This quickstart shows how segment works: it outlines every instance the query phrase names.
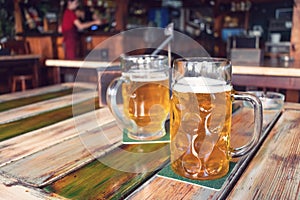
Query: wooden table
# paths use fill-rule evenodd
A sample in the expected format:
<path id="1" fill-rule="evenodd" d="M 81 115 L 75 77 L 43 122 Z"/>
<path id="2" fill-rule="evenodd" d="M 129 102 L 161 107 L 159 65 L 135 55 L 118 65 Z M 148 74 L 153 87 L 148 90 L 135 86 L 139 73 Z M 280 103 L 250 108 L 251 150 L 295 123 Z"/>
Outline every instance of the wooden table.
<path id="1" fill-rule="evenodd" d="M 33 79 L 33 87 L 35 88 L 39 86 L 39 63 L 40 55 L 30 54 L 26 55 L 14 55 L 4 56 L 0 56 L 0 67 L 3 68 L 7 69 L 8 73 L 10 76 L 13 75 L 13 71 L 15 67 L 26 67 L 30 69 L 31 68 L 32 69 Z M 11 80 L 9 80 L 9 88 L 11 88 Z"/>
<path id="2" fill-rule="evenodd" d="M 260 64 L 233 63 L 232 74 L 233 72 L 232 82 L 234 86 L 251 86 L 265 88 L 286 89 L 286 100 L 290 102 L 299 102 L 300 80 L 300 61 L 288 62 L 281 62 L 276 59 L 274 60 L 266 60 Z M 115 75 L 120 75 L 120 68 L 110 68 L 113 66 L 119 66 L 119 63 L 115 62 L 115 63 L 104 62 L 90 61 L 66 60 L 48 59 L 50 60 L 46 60 L 46 66 L 53 68 L 54 76 L 54 83 L 61 83 L 60 76 L 62 74 L 72 74 L 76 73 L 79 68 L 82 70 L 97 70 L 101 72 L 101 70 L 114 71 L 118 73 Z M 101 74 L 98 74 L 98 77 L 101 77 Z"/>
<path id="3" fill-rule="evenodd" d="M 239 160 L 233 160 L 238 163 L 220 191 L 180 182 L 157 176 L 157 172 L 169 162 L 168 144 L 121 144 L 122 134 L 108 108 L 98 108 L 96 87 L 78 83 L 74 85 L 70 84 L 64 85 L 59 85 L 31 90 L 24 92 L 0 96 L 0 194 L 1 199 L 125 199 L 198 199 L 299 199 L 300 195 L 300 136 L 300 104 L 286 104 L 284 112 L 264 111 L 264 122 L 263 135 L 257 148 L 248 155 Z M 232 145 L 236 146 L 246 142 L 251 136 L 253 127 L 252 112 L 242 107 L 233 114 L 232 129 Z M 166 149 L 155 156 L 147 155 L 148 163 L 138 157 L 128 158 L 128 152 L 139 154 L 156 151 L 161 149 Z M 136 171 L 122 171 L 119 167 L 127 167 Z M 115 166 L 108 165 L 105 159 L 115 162 Z M 154 171 L 141 170 L 152 166 Z"/>
<path id="4" fill-rule="evenodd" d="M 262 63 L 258 65 L 259 64 L 245 64 L 233 63 L 233 74 L 232 81 L 233 85 L 238 86 L 254 86 L 264 88 L 269 88 L 286 89 L 286 97 L 287 101 L 292 102 L 299 102 L 300 80 L 300 61 L 288 62 L 281 62 L 276 59 L 274 60 L 266 60 Z"/>
<path id="5" fill-rule="evenodd" d="M 68 60 L 52 59 L 48 59 L 45 63 L 46 67 L 52 68 L 53 83 L 57 84 L 65 81 L 66 80 L 61 80 L 61 76 L 70 75 L 74 77 L 73 80 L 75 82 L 81 81 L 90 82 L 98 84 L 99 102 L 100 107 L 107 105 L 106 100 L 106 94 L 107 88 L 111 81 L 115 78 L 121 76 L 120 62 L 106 62 L 90 61 Z"/>
<path id="6" fill-rule="evenodd" d="M 89 61 L 75 60 L 71 60 L 51 59 L 47 59 L 45 62 L 45 66 L 51 68 L 53 73 L 52 72 L 53 80 L 54 84 L 60 83 L 62 82 L 61 77 L 61 75 L 72 74 L 70 75 L 76 76 L 78 72 L 78 70 L 81 70 L 83 76 L 83 73 L 89 74 L 89 71 L 101 71 L 99 72 L 115 70 L 120 71 L 119 64 L 120 66 L 119 62 L 112 62 L 114 63 L 109 62 Z M 97 77 L 97 72 L 93 74 Z"/>

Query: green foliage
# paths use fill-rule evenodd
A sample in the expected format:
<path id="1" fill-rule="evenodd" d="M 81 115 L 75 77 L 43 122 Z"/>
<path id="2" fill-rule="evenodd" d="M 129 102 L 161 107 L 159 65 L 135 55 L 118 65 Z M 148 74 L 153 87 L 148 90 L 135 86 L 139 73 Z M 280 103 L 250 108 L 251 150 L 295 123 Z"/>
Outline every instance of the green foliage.
<path id="1" fill-rule="evenodd" d="M 0 0 L 0 38 L 5 37 L 12 37 L 14 33 L 14 22 L 13 5 L 13 1 L 9 0 Z"/>

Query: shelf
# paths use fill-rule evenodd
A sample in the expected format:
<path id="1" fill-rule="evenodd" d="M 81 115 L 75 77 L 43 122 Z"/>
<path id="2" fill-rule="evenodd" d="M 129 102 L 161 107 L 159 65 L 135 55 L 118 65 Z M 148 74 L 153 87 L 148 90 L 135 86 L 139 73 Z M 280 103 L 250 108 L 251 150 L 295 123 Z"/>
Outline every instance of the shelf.
<path id="1" fill-rule="evenodd" d="M 266 42 L 265 45 L 266 46 L 278 47 L 283 46 L 290 46 L 290 42 L 277 42 L 279 43 Z"/>

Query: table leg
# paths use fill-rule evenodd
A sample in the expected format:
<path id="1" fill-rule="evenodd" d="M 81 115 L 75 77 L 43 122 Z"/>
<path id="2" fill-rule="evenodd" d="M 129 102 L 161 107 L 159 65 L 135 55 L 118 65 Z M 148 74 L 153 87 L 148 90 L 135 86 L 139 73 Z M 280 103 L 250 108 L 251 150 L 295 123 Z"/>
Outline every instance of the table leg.
<path id="1" fill-rule="evenodd" d="M 33 76 L 34 74 L 33 81 L 33 88 L 37 88 L 39 85 L 39 60 L 35 60 L 33 64 Z"/>
<path id="2" fill-rule="evenodd" d="M 61 83 L 60 72 L 60 67 L 53 67 L 52 70 L 52 74 L 53 78 L 52 76 L 54 84 L 58 84 Z"/>
<path id="3" fill-rule="evenodd" d="M 299 91 L 297 90 L 287 90 L 286 93 L 286 101 L 289 102 L 294 102 L 298 103 L 299 101 Z"/>

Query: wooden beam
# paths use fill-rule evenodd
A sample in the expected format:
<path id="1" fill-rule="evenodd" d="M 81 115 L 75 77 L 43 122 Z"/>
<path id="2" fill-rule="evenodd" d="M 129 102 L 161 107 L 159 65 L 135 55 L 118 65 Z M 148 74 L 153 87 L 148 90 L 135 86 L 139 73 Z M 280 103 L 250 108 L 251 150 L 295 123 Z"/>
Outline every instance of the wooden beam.
<path id="1" fill-rule="evenodd" d="M 22 33 L 23 31 L 22 18 L 22 14 L 19 4 L 19 0 L 14 0 L 14 10 L 15 26 L 15 32 L 18 33 Z"/>
<path id="2" fill-rule="evenodd" d="M 116 29 L 117 31 L 121 31 L 126 29 L 127 20 L 128 16 L 128 6 L 129 0 L 116 0 L 116 11 L 115 15 L 116 23 Z"/>
<path id="3" fill-rule="evenodd" d="M 296 60 L 300 60 L 300 0 L 294 0 L 293 15 L 293 23 L 291 33 L 291 43 L 290 56 L 294 58 Z"/>

